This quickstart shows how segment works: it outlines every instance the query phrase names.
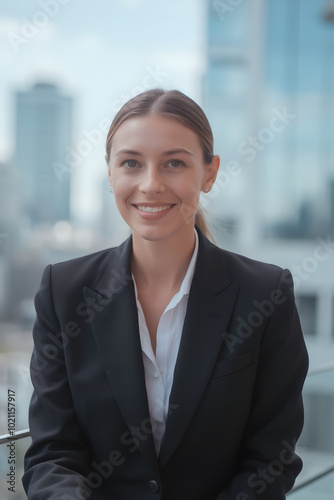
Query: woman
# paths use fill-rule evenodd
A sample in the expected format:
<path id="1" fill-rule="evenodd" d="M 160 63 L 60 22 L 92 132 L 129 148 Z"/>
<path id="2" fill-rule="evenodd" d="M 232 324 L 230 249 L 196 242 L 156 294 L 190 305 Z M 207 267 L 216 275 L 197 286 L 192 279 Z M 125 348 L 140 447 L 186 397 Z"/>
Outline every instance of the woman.
<path id="1" fill-rule="evenodd" d="M 198 206 L 200 192 L 209 192 L 217 177 L 219 157 L 213 154 L 213 140 L 210 126 L 201 108 L 181 92 L 156 89 L 145 92 L 130 100 L 117 114 L 108 132 L 106 157 L 109 181 L 120 213 L 132 230 L 131 236 L 120 246 L 47 267 L 35 300 L 37 314 L 31 370 L 34 387 L 30 410 L 32 443 L 25 457 L 24 485 L 30 500 L 88 498 L 102 500 L 256 500 L 283 500 L 301 469 L 301 461 L 294 450 L 303 425 L 302 388 L 307 370 L 308 360 L 293 295 L 292 275 L 288 271 L 222 250 L 210 241 L 204 219 Z"/>

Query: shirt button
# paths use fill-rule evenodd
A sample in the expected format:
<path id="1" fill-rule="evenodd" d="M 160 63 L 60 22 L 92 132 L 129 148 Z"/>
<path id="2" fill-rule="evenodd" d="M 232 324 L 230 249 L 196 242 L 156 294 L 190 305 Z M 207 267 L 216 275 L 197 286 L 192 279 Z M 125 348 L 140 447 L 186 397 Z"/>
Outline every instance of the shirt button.
<path id="1" fill-rule="evenodd" d="M 153 493 L 158 493 L 160 489 L 159 486 L 158 482 L 155 480 L 149 480 L 147 484 L 149 491 Z"/>
<path id="2" fill-rule="evenodd" d="M 154 378 L 156 379 L 159 378 L 159 373 L 156 371 L 154 374 Z"/>

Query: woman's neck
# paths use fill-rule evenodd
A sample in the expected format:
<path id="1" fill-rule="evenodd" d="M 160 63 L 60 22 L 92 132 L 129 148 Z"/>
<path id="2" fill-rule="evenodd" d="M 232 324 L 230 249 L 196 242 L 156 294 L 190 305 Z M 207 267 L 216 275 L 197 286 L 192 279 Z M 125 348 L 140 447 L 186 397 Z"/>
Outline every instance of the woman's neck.
<path id="1" fill-rule="evenodd" d="M 178 290 L 182 282 L 187 270 L 192 257 L 195 246 L 195 235 L 193 225 L 189 223 L 183 230 L 175 233 L 169 237 L 156 241 L 145 240 L 135 233 L 133 233 L 133 248 L 131 260 L 131 268 L 138 288 L 152 291 L 164 289 L 166 291 Z"/>

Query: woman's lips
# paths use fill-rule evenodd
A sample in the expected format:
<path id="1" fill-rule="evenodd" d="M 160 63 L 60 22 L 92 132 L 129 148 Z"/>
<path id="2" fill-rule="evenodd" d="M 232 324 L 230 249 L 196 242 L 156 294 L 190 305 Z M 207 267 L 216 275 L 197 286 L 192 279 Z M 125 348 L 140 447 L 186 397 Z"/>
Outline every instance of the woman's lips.
<path id="1" fill-rule="evenodd" d="M 137 211 L 139 215 L 145 219 L 153 220 L 162 218 L 166 215 L 172 210 L 175 205 L 176 204 L 167 204 L 153 205 L 155 206 L 149 205 L 143 205 L 139 204 L 137 205 L 133 205 Z"/>

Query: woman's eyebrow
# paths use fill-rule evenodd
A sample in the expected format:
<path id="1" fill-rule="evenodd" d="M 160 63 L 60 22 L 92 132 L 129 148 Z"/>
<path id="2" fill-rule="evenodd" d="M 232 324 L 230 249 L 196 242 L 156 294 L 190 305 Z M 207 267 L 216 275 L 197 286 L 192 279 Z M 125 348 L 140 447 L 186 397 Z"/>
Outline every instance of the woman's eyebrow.
<path id="1" fill-rule="evenodd" d="M 129 149 L 122 149 L 118 151 L 115 156 L 122 154 L 127 154 L 143 156 L 143 154 L 137 151 L 136 151 Z"/>
<path id="2" fill-rule="evenodd" d="M 163 153 L 162 155 L 170 155 L 182 153 L 189 154 L 187 155 L 193 156 L 193 154 L 187 150 L 182 148 L 177 148 L 179 149 L 170 150 Z"/>
<path id="3" fill-rule="evenodd" d="M 162 155 L 163 156 L 176 154 L 183 153 L 193 156 L 193 154 L 187 150 L 183 148 L 178 148 L 176 149 L 175 149 L 163 152 Z M 140 156 L 143 156 L 143 154 L 137 151 L 129 149 L 122 149 L 118 151 L 115 156 L 122 154 L 128 154 Z"/>

